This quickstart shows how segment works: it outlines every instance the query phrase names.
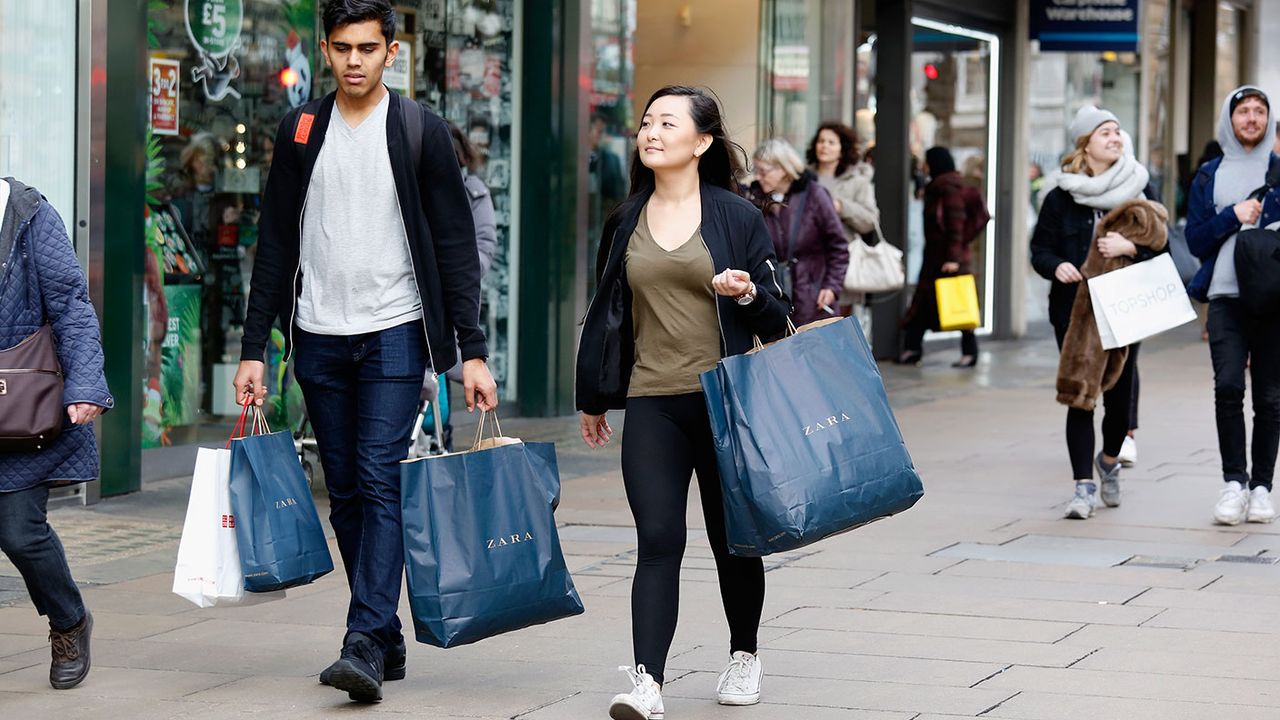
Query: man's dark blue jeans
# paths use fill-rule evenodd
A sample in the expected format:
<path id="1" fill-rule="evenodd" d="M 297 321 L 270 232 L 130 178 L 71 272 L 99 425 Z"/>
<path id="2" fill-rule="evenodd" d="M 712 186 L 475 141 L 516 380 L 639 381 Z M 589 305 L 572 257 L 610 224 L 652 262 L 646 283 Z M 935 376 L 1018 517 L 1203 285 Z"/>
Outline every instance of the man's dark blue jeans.
<path id="1" fill-rule="evenodd" d="M 84 618 L 85 610 L 80 593 L 71 575 L 62 543 L 47 522 L 47 508 L 50 486 L 44 483 L 25 490 L 0 493 L 0 548 L 20 572 L 38 613 L 47 617 L 53 629 L 64 631 L 76 626 Z"/>
<path id="2" fill-rule="evenodd" d="M 347 620 L 348 634 L 358 632 L 374 638 L 386 649 L 403 641 L 398 611 L 403 571 L 403 545 L 400 509 L 400 461 L 405 459 L 428 359 L 423 324 L 417 320 L 379 332 L 353 336 L 322 336 L 295 329 L 296 352 L 295 375 L 302 390 L 317 443 L 330 498 L 330 516 L 352 594 Z"/>

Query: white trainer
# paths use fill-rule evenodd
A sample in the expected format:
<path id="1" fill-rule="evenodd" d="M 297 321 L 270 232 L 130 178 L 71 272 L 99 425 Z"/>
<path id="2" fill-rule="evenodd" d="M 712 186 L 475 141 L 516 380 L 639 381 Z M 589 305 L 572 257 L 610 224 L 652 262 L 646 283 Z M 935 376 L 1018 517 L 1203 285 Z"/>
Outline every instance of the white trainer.
<path id="1" fill-rule="evenodd" d="M 646 671 L 643 665 L 639 665 L 634 669 L 627 666 L 620 666 L 619 670 L 627 673 L 634 686 L 631 692 L 616 695 L 611 701 L 609 715 L 614 720 L 664 720 L 665 712 L 660 687 Z"/>
<path id="2" fill-rule="evenodd" d="M 1254 488 L 1250 491 L 1247 515 L 1247 521 L 1253 523 L 1270 523 L 1276 518 L 1276 511 L 1270 496 L 1270 492 L 1267 488 L 1260 486 Z"/>
<path id="3" fill-rule="evenodd" d="M 719 677 L 717 685 L 717 699 L 719 704 L 737 706 L 753 705 L 759 702 L 763 675 L 762 664 L 757 655 L 739 651 L 733 653 L 730 663 Z"/>
<path id="4" fill-rule="evenodd" d="M 1237 525 L 1245 519 L 1250 499 L 1249 494 L 1238 481 L 1229 481 L 1221 492 L 1213 513 L 1215 522 L 1219 524 L 1233 526 Z"/>
<path id="5" fill-rule="evenodd" d="M 1077 482 L 1074 495 L 1065 510 L 1064 517 L 1068 519 L 1087 519 L 1092 516 L 1094 510 L 1097 506 L 1097 491 L 1090 492 L 1087 483 Z"/>
<path id="6" fill-rule="evenodd" d="M 1126 436 L 1117 457 L 1119 464 L 1126 468 L 1132 467 L 1137 464 L 1137 453 L 1136 442 L 1133 436 Z"/>

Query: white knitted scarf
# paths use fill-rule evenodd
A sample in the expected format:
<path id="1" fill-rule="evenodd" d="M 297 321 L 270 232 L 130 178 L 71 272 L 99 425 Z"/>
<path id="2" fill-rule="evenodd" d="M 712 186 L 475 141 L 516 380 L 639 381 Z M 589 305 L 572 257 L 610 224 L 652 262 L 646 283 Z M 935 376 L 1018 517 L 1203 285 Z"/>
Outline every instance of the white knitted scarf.
<path id="1" fill-rule="evenodd" d="M 1123 154 L 1113 165 L 1100 175 L 1090 176 L 1083 173 L 1062 173 L 1057 179 L 1057 186 L 1069 192 L 1077 203 L 1092 208 L 1105 211 L 1110 211 L 1126 201 L 1141 197 L 1150 179 L 1148 170 L 1131 155 Z"/>

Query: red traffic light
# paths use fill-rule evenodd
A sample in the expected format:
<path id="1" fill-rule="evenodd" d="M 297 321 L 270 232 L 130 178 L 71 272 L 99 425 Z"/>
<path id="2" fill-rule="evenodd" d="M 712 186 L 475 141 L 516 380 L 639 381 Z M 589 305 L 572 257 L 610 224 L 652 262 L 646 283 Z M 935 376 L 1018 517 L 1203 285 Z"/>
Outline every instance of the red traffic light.
<path id="1" fill-rule="evenodd" d="M 937 80 L 939 76 L 939 72 L 937 66 L 932 63 L 926 63 L 923 68 L 925 76 L 928 80 Z"/>
<path id="2" fill-rule="evenodd" d="M 279 78 L 281 85 L 287 88 L 295 86 L 299 81 L 299 74 L 294 68 L 283 68 L 279 74 Z"/>

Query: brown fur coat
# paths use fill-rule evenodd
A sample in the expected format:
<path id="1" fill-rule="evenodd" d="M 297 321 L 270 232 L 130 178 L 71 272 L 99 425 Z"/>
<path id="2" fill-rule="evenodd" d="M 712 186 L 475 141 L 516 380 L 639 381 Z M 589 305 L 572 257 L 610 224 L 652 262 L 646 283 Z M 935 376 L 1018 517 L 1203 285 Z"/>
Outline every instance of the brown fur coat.
<path id="1" fill-rule="evenodd" d="M 1163 250 L 1167 243 L 1167 210 L 1158 203 L 1139 199 L 1125 202 L 1104 216 L 1096 225 L 1095 238 L 1081 271 L 1086 281 L 1079 283 L 1069 326 L 1063 341 L 1056 386 L 1058 402 L 1071 407 L 1093 411 L 1099 395 L 1116 385 L 1127 359 L 1128 347 L 1103 350 L 1087 284 L 1089 279 L 1130 265 L 1135 261 L 1130 257 L 1104 258 L 1098 249 L 1096 239 L 1115 231 L 1138 246 L 1156 252 Z"/>

